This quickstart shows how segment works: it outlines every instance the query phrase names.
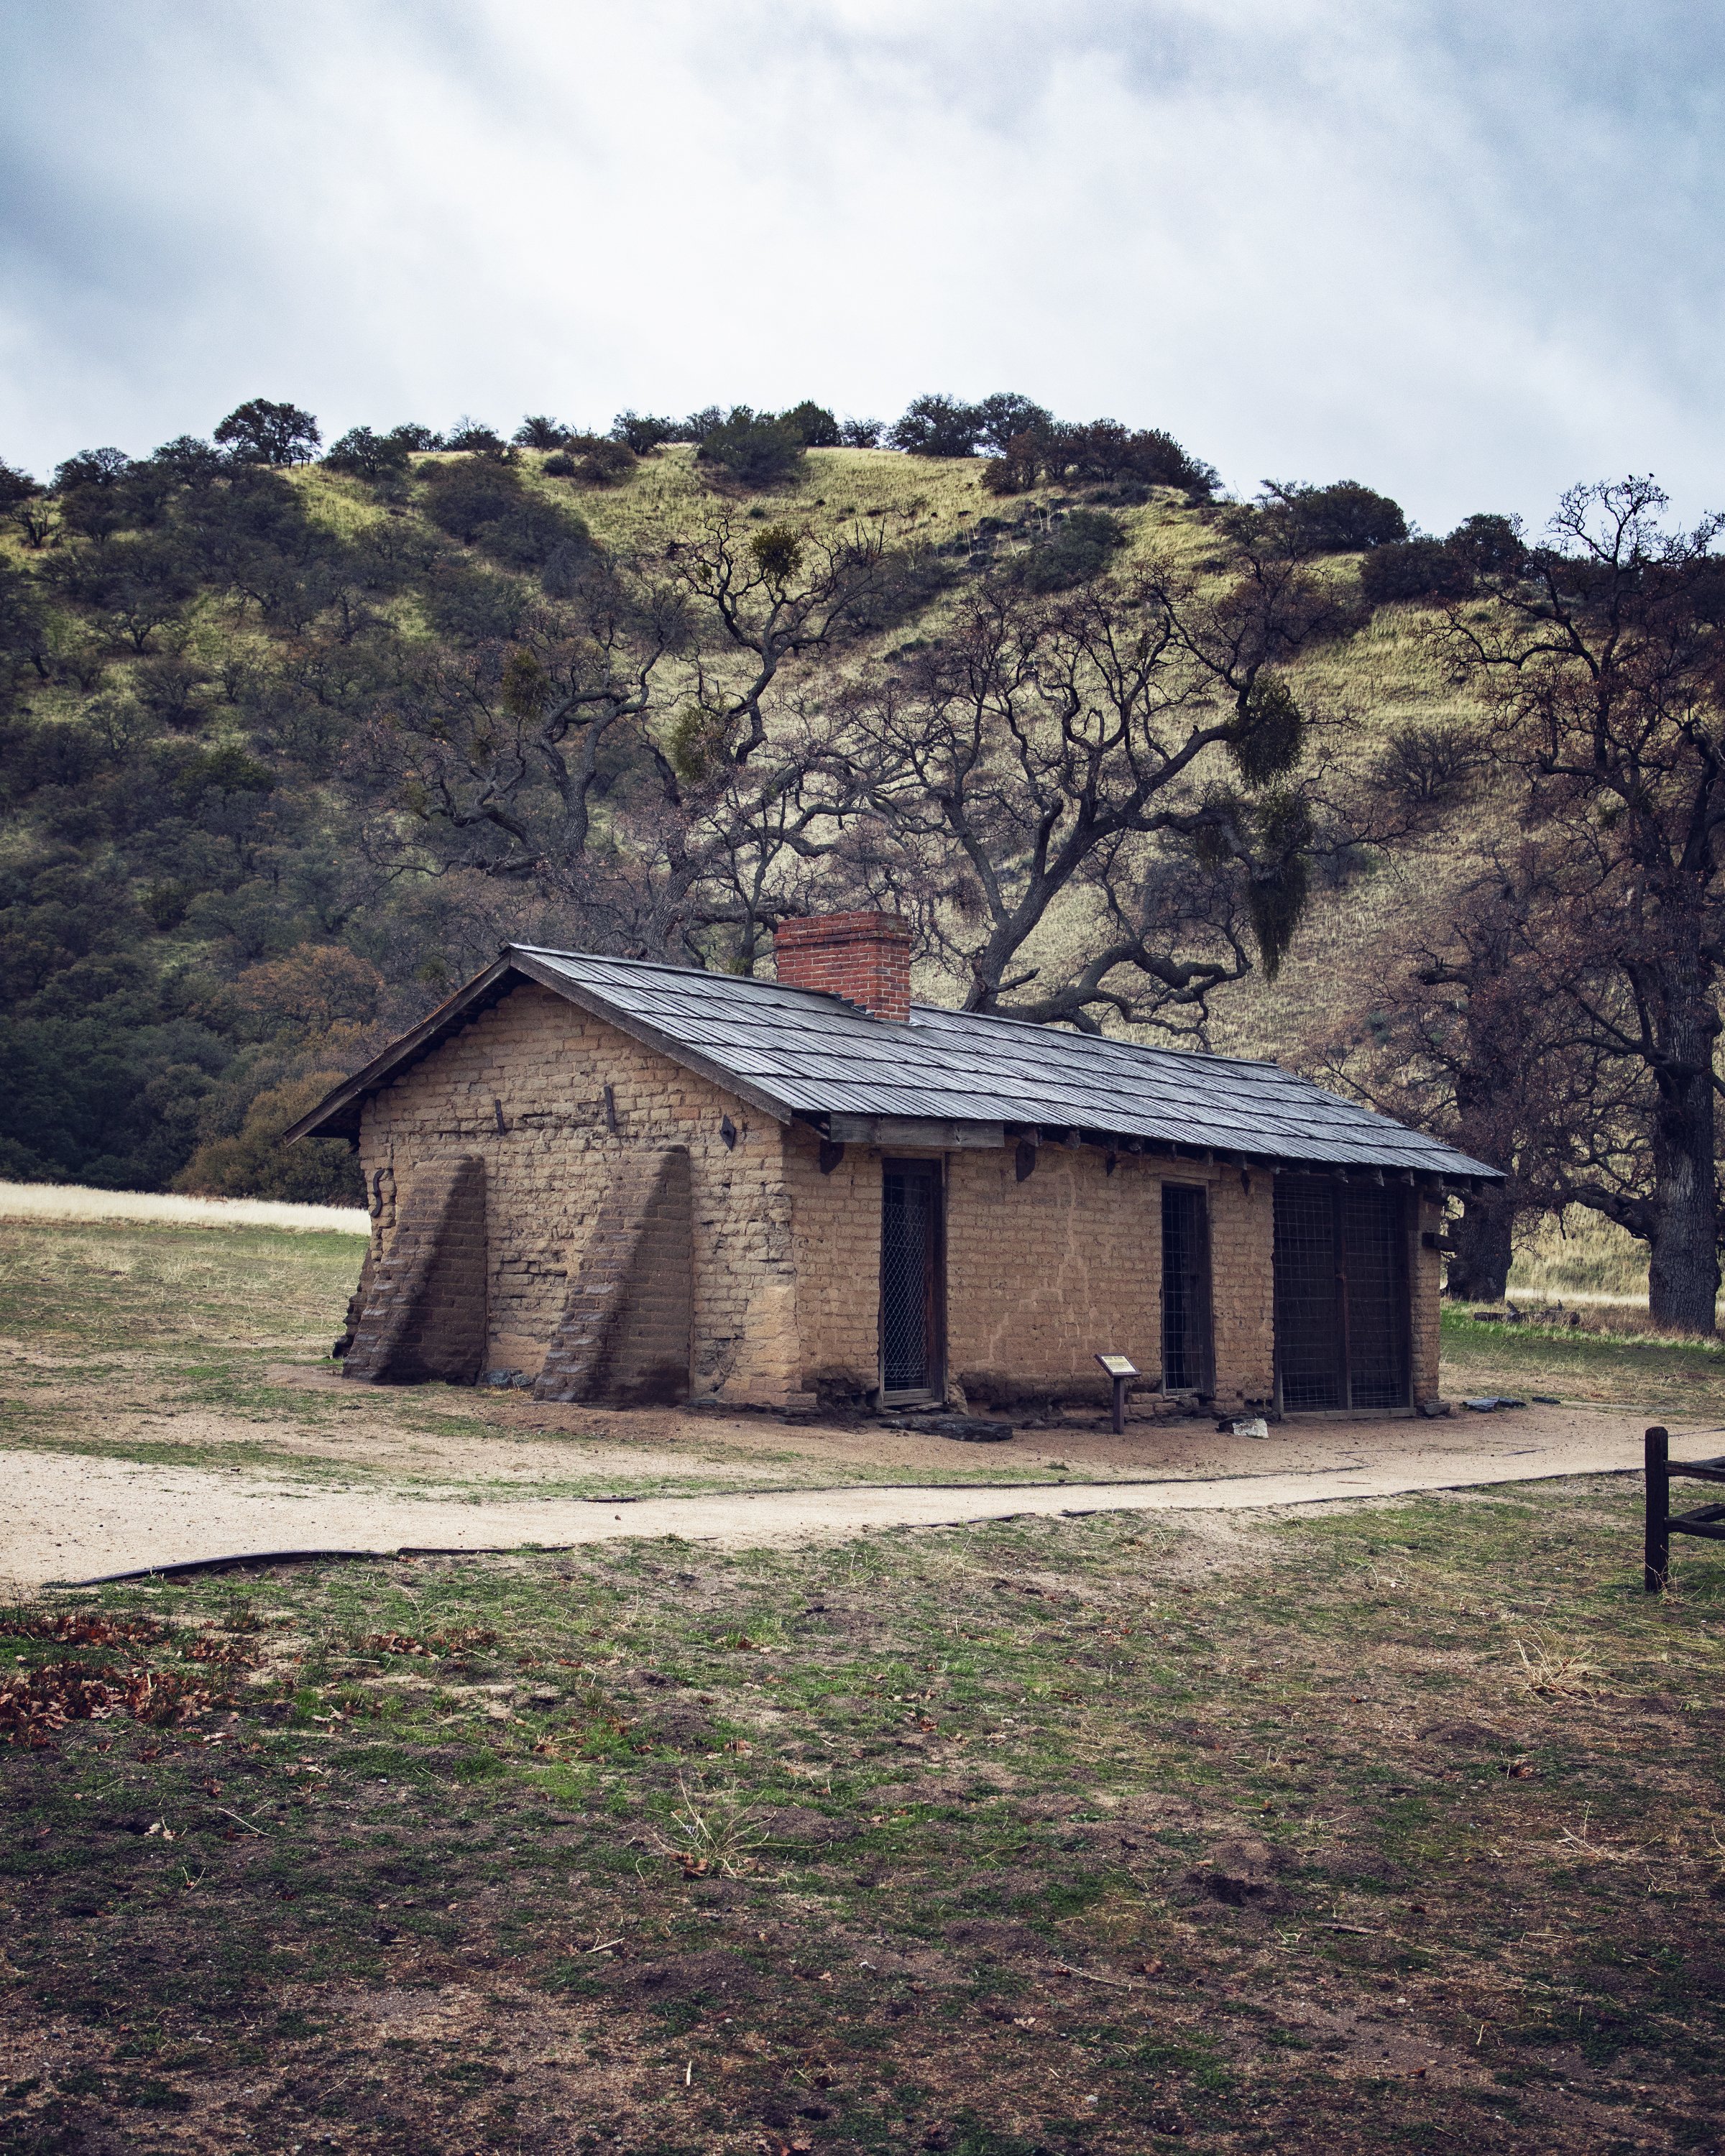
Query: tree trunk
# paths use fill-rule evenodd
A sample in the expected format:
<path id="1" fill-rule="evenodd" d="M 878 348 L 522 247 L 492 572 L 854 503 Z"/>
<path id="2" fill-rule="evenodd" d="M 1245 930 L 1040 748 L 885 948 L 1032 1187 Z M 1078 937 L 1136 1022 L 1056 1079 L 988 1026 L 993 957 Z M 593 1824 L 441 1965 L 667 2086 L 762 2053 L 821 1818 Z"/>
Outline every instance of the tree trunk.
<path id="1" fill-rule="evenodd" d="M 1666 1055 L 1656 1074 L 1657 1097 L 1652 1133 L 1655 1217 L 1650 1266 L 1650 1312 L 1655 1322 L 1674 1330 L 1707 1335 L 1714 1333 L 1719 1286 L 1712 1051 L 1719 1023 L 1710 997 L 1703 993 L 1666 1000 L 1665 1028 Z"/>
<path id="2" fill-rule="evenodd" d="M 1445 1284 L 1445 1295 L 1454 1298 L 1492 1302 L 1504 1300 L 1512 1257 L 1512 1237 L 1515 1215 L 1514 1206 L 1507 1194 L 1497 1191 L 1466 1197 L 1461 1219 L 1450 1224 L 1448 1234 L 1455 1248 L 1447 1265 Z"/>

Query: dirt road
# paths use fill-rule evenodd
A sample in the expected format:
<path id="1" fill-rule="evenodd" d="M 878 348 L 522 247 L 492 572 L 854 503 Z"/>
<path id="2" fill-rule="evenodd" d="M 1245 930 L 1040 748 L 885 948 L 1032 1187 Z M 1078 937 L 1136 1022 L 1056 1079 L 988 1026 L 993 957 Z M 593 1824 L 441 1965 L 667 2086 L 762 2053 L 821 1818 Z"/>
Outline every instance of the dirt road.
<path id="1" fill-rule="evenodd" d="M 512 1494 L 480 1502 L 371 1490 L 323 1490 L 246 1471 L 151 1465 L 59 1453 L 13 1450 L 3 1458 L 6 1496 L 0 1520 L 0 1581 L 14 1590 L 224 1556 L 320 1549 L 389 1553 L 405 1548 L 468 1549 L 574 1545 L 636 1536 L 759 1544 L 1025 1515 L 1060 1516 L 1103 1511 L 1237 1511 L 1629 1470 L 1640 1466 L 1644 1417 L 1557 1407 L 1463 1420 L 1286 1426 L 1265 1440 L 1209 1440 L 1202 1473 L 1169 1460 L 1142 1461 L 1133 1477 L 1009 1486 L 961 1483 L 956 1456 L 952 1486 L 880 1486 L 586 1502 Z"/>

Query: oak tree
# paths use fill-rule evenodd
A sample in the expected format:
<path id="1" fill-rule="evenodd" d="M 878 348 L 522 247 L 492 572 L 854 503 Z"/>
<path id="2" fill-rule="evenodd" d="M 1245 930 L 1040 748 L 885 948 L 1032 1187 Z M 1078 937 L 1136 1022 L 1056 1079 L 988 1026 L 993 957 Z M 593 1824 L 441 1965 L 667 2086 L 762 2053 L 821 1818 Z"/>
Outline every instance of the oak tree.
<path id="1" fill-rule="evenodd" d="M 1725 562 L 1715 548 L 1722 523 L 1710 517 L 1687 532 L 1661 526 L 1666 498 L 1649 478 L 1577 487 L 1564 496 L 1545 541 L 1489 580 L 1490 607 L 1453 608 L 1448 636 L 1452 655 L 1486 685 L 1493 700 L 1497 751 L 1518 782 L 1523 823 L 1562 856 L 1584 897 L 1563 909 L 1550 970 L 1579 1031 L 1596 1050 L 1645 1077 L 1649 1091 L 1649 1181 L 1644 1196 L 1600 1189 L 1594 1201 L 1650 1243 L 1650 1307 L 1656 1321 L 1698 1332 L 1712 1332 L 1719 1281 L 1715 1125 L 1720 981 L 1725 955 Z"/>

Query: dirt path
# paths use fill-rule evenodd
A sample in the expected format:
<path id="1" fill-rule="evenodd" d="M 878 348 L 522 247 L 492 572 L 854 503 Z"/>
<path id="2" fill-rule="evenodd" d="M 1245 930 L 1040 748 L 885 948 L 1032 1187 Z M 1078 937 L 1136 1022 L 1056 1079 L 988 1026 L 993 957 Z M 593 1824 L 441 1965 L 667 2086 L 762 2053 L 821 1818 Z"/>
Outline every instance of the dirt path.
<path id="1" fill-rule="evenodd" d="M 15 1450 L 4 1456 L 6 1496 L 0 1523 L 0 1581 L 17 1591 L 143 1568 L 273 1551 L 520 1548 L 668 1536 L 757 1545 L 1029 1514 L 1057 1517 L 1106 1510 L 1232 1511 L 1629 1470 L 1640 1465 L 1642 1416 L 1555 1408 L 1466 1420 L 1289 1426 L 1266 1440 L 1208 1440 L 1204 1473 L 1168 1458 L 1144 1458 L 1126 1471 L 1141 1478 L 1009 1486 L 958 1483 L 950 1486 L 873 1486 L 599 1502 L 515 1496 L 477 1503 L 367 1491 L 321 1490 L 233 1469 L 182 1468 Z"/>

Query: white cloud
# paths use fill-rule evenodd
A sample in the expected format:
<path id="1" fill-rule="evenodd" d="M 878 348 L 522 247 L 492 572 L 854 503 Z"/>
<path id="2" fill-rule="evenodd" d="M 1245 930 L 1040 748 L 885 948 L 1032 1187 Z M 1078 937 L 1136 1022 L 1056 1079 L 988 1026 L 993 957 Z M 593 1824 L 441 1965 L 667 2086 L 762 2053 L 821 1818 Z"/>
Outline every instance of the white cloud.
<path id="1" fill-rule="evenodd" d="M 1656 468 L 1689 511 L 1725 495 L 1725 439 L 1713 388 L 1720 313 L 1720 182 L 1708 150 L 1722 76 L 1695 13 L 1654 0 L 1630 17 L 1596 0 L 1345 6 L 1341 0 L 1078 0 L 1060 10 L 1002 0 L 737 0 L 719 9 L 685 0 L 64 0 L 54 10 L 0 0 L 13 80 L 0 229 L 10 301 L 0 330 L 5 453 L 40 468 L 99 439 L 141 449 L 261 393 L 309 403 L 326 426 L 547 409 L 602 424 L 615 409 L 802 398 L 890 416 L 921 388 L 1022 388 L 1065 413 L 1166 425 L 1247 490 L 1264 476 L 1366 478 L 1437 528 L 1476 506 L 1537 516 L 1574 479 Z"/>

